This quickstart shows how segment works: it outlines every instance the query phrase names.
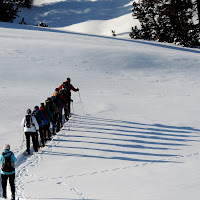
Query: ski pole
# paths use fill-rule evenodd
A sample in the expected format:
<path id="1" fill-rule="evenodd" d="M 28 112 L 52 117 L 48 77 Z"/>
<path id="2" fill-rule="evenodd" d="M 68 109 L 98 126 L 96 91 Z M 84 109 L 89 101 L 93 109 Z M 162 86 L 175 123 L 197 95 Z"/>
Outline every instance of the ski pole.
<path id="1" fill-rule="evenodd" d="M 72 108 L 73 114 L 74 124 L 75 122 L 74 110 L 73 101 L 72 103 Z"/>
<path id="2" fill-rule="evenodd" d="M 68 123 L 69 121 L 69 132 L 70 130 L 70 123 L 71 119 L 69 117 Z"/>
<path id="3" fill-rule="evenodd" d="M 25 140 L 24 136 L 24 132 L 23 134 L 23 138 L 22 145 L 23 146 Z"/>
<path id="4" fill-rule="evenodd" d="M 85 114 L 82 101 L 81 99 L 80 92 L 78 91 L 81 104 L 83 112 L 84 116 Z"/>

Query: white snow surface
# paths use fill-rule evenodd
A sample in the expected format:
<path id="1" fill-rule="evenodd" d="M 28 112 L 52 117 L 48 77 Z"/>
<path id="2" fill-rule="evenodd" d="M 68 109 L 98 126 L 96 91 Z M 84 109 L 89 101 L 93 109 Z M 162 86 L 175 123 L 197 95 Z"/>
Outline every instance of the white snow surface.
<path id="1" fill-rule="evenodd" d="M 94 35 L 92 31 L 85 34 L 76 33 L 59 30 L 12 24 L 0 23 L 0 90 L 1 98 L 0 105 L 1 111 L 0 148 L 8 142 L 18 159 L 16 173 L 16 193 L 19 199 L 34 199 L 97 200 L 170 200 L 174 199 L 178 200 L 199 199 L 200 174 L 199 133 L 200 129 L 199 120 L 200 82 L 199 78 L 200 50 L 179 47 L 160 43 Z M 80 88 L 80 94 L 73 93 L 73 114 L 70 120 L 45 148 L 30 157 L 24 157 L 25 143 L 23 143 L 23 131 L 20 123 L 27 109 L 44 102 L 67 77 L 71 77 L 73 86 Z M 52 5 L 52 1 L 41 1 L 40 8 L 44 5 Z M 62 2 L 70 2 L 72 1 L 57 1 L 62 8 Z"/>
<path id="2" fill-rule="evenodd" d="M 115 30 L 115 32 L 119 37 L 123 37 L 128 38 L 131 31 L 131 27 L 137 26 L 140 27 L 139 20 L 133 19 L 131 10 L 133 9 L 132 0 L 33 0 L 34 3 L 31 9 L 21 8 L 19 13 L 20 17 L 15 20 L 15 23 L 19 23 L 24 16 L 25 22 L 29 25 L 36 25 L 42 22 L 46 23 L 48 25 L 52 28 L 60 30 L 77 32 L 82 33 L 100 35 L 111 36 L 112 34 L 111 30 Z"/>

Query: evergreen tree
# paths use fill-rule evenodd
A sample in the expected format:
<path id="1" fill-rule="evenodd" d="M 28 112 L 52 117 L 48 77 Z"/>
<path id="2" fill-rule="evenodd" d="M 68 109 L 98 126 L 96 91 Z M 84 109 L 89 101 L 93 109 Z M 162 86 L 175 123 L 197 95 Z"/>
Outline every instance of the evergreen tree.
<path id="1" fill-rule="evenodd" d="M 15 0 L 0 0 L 0 21 L 7 22 L 13 22 L 13 20 L 17 17 L 18 7 L 17 2 L 16 4 Z"/>
<path id="2" fill-rule="evenodd" d="M 193 19 L 194 10 L 194 6 L 191 0 L 144 0 L 139 3 L 133 3 L 133 17 L 138 18 L 141 24 L 141 29 L 137 33 L 137 37 L 134 29 L 130 35 L 131 37 L 136 38 L 156 40 L 163 42 L 174 42 L 181 45 L 186 46 L 199 46 L 199 26 L 194 24 Z"/>
<path id="3" fill-rule="evenodd" d="M 196 0 L 196 4 L 198 13 L 199 27 L 200 25 L 200 0 Z"/>
<path id="4" fill-rule="evenodd" d="M 20 5 L 27 8 L 31 8 L 33 1 L 34 0 L 18 0 L 20 1 Z"/>

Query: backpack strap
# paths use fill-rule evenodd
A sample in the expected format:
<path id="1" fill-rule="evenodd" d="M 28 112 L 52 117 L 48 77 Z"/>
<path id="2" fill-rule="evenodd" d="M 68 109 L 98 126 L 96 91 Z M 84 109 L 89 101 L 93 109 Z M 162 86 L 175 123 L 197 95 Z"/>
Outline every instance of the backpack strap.
<path id="1" fill-rule="evenodd" d="M 5 155 L 8 155 L 6 154 L 11 153 L 11 155 L 9 157 L 13 155 L 13 152 L 3 152 L 2 154 L 5 159 Z"/>

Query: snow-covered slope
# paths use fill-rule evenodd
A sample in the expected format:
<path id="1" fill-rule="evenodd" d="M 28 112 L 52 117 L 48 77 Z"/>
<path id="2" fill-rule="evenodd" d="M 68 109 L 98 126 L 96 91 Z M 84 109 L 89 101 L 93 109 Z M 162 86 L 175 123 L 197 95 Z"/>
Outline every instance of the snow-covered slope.
<path id="1" fill-rule="evenodd" d="M 139 25 L 139 21 L 133 19 L 131 12 L 132 6 L 133 1 L 129 0 L 34 0 L 34 4 L 31 9 L 21 8 L 19 13 L 20 17 L 15 20 L 15 23 L 19 23 L 24 16 L 26 24 L 32 25 L 36 25 L 42 22 L 46 23 L 52 28 L 56 28 L 60 30 L 71 31 L 82 33 L 85 33 L 101 35 L 112 36 L 111 30 L 115 30 L 116 34 L 121 37 L 128 37 L 130 31 L 132 26 Z"/>
<path id="2" fill-rule="evenodd" d="M 0 103 L 1 113 L 0 148 L 5 143 L 10 143 L 13 150 L 18 158 L 16 182 L 18 197 L 25 199 L 91 199 L 116 200 L 127 199 L 150 200 L 187 199 L 191 197 L 196 200 L 199 196 L 200 174 L 198 168 L 200 163 L 199 146 L 199 115 L 200 83 L 199 78 L 200 54 L 199 50 L 176 47 L 157 43 L 121 39 L 70 33 L 55 32 L 48 32 L 49 29 L 0 23 L 0 67 L 1 99 Z M 54 89 L 68 77 L 71 77 L 73 85 L 80 88 L 80 93 L 83 104 L 83 110 L 78 93 L 73 93 L 73 105 L 75 114 L 58 135 L 43 150 L 27 159 L 21 156 L 26 144 L 22 145 L 23 133 L 20 123 L 27 108 L 32 108 L 40 103 L 53 94 Z"/>

